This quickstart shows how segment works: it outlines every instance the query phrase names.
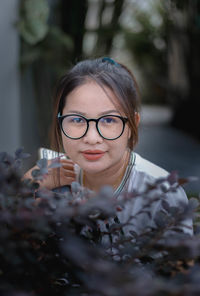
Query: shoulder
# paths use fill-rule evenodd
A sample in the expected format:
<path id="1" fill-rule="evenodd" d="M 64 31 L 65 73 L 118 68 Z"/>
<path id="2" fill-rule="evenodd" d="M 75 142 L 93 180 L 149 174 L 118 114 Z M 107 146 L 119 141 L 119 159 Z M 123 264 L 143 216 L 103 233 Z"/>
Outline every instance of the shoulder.
<path id="1" fill-rule="evenodd" d="M 169 173 L 169 172 L 155 164 L 140 156 L 139 154 L 135 153 L 135 170 L 139 173 L 143 173 L 154 179 L 156 179 L 162 177 L 166 177 Z"/>
<path id="2" fill-rule="evenodd" d="M 169 172 L 155 164 L 143 158 L 139 154 L 135 153 L 135 162 L 131 174 L 129 181 L 128 190 L 130 192 L 133 190 L 137 192 L 145 192 L 146 186 L 149 184 L 154 184 L 155 180 L 161 178 L 165 179 L 169 174 Z M 167 201 L 168 205 L 172 207 L 184 208 L 188 203 L 188 199 L 186 194 L 183 188 L 180 186 L 174 190 L 171 190 L 165 193 L 161 187 L 156 188 L 151 191 L 152 197 L 159 196 L 162 198 L 153 204 L 152 213 L 154 216 L 162 207 L 161 201 L 163 200 Z M 192 234 L 192 219 L 186 219 L 183 224 L 185 224 L 183 228 L 186 233 Z M 164 181 L 163 185 L 169 186 L 168 181 Z M 142 203 L 142 199 L 141 201 L 139 197 L 138 203 Z M 151 195 L 148 195 L 150 199 Z M 145 203 L 145 198 L 144 201 Z"/>
<path id="3" fill-rule="evenodd" d="M 169 184 L 166 179 L 169 174 L 169 172 L 155 164 L 145 159 L 139 155 L 140 154 L 135 153 L 135 162 L 130 176 L 128 190 L 129 192 L 133 190 L 141 192 L 144 192 L 146 189 L 148 184 L 154 184 L 157 179 L 162 178 L 164 179 L 162 184 L 162 188 L 159 187 L 154 190 L 158 193 L 158 190 L 161 194 L 163 192 L 162 190 L 163 186 L 169 186 Z M 177 203 L 182 202 L 187 203 L 187 197 L 183 188 L 179 186 L 174 192 L 169 192 L 165 194 L 166 199 L 167 198 L 171 205 L 177 205 Z M 156 192 L 152 191 L 153 195 Z"/>
<path id="4" fill-rule="evenodd" d="M 169 173 L 164 169 L 142 157 L 138 154 L 134 152 L 133 151 L 134 157 L 134 163 L 132 167 L 131 172 L 129 176 L 128 187 L 128 191 L 136 190 L 137 191 L 144 191 L 147 184 L 155 183 L 154 182 L 155 180 L 159 178 L 163 178 L 167 177 Z"/>
<path id="5" fill-rule="evenodd" d="M 163 178 L 163 182 L 157 187 L 151 191 L 153 195 L 158 194 L 162 195 L 165 200 L 170 204 L 170 206 L 184 205 L 188 203 L 188 199 L 184 189 L 180 186 L 173 190 L 173 189 L 168 191 L 170 185 L 167 179 L 169 172 L 162 168 L 143 158 L 139 154 L 135 153 L 135 164 L 133 168 L 132 173 L 130 177 L 129 187 L 129 191 L 133 189 L 142 193 L 146 190 L 148 184 L 154 184 L 157 179 Z"/>

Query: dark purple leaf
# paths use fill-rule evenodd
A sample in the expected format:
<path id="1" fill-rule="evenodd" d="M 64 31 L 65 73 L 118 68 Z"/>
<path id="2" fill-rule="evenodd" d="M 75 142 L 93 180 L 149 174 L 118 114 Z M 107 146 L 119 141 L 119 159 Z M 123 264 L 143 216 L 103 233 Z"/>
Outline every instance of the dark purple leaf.
<path id="1" fill-rule="evenodd" d="M 70 284 L 69 280 L 66 278 L 58 278 L 60 279 L 55 279 L 57 280 L 53 283 L 60 286 L 65 286 Z"/>
<path id="2" fill-rule="evenodd" d="M 167 201 L 166 200 L 162 200 L 162 202 L 161 203 L 163 208 L 168 212 L 169 212 L 170 208 L 170 207 Z"/>
<path id="3" fill-rule="evenodd" d="M 180 209 L 178 207 L 172 206 L 174 207 L 170 207 L 169 211 L 168 211 L 171 215 L 172 216 L 176 217 L 175 216 L 180 212 Z"/>
<path id="4" fill-rule="evenodd" d="M 199 202 L 196 198 L 190 198 L 188 204 L 189 208 L 194 210 L 199 207 L 200 203 Z"/>
<path id="5" fill-rule="evenodd" d="M 31 173 L 31 174 L 33 177 L 34 178 L 42 177 L 41 176 L 41 174 L 39 169 L 34 169 Z"/>
<path id="6" fill-rule="evenodd" d="M 34 183 L 31 184 L 31 186 L 33 190 L 37 190 L 40 186 L 39 183 L 34 182 Z"/>
<path id="7" fill-rule="evenodd" d="M 164 213 L 160 211 L 161 212 L 158 212 L 154 218 L 154 222 L 155 222 L 158 228 L 165 228 L 163 227 L 167 226 L 168 222 L 167 215 Z"/>
<path id="8" fill-rule="evenodd" d="M 48 174 L 48 168 L 46 167 L 43 168 L 42 169 L 41 167 L 40 172 L 42 176 Z"/>
<path id="9" fill-rule="evenodd" d="M 43 158 L 37 161 L 37 165 L 40 169 L 45 168 L 47 168 L 47 165 L 48 163 L 46 158 Z"/>
<path id="10" fill-rule="evenodd" d="M 20 169 L 22 164 L 22 163 L 21 159 L 16 159 L 14 163 L 14 166 L 13 167 L 17 169 Z"/>
<path id="11" fill-rule="evenodd" d="M 180 184 L 178 185 L 183 185 L 191 182 L 195 182 L 200 180 L 199 178 L 194 176 L 189 176 L 191 177 L 183 178 L 179 178 L 178 182 Z"/>
<path id="12" fill-rule="evenodd" d="M 135 238 L 139 237 L 138 236 L 138 235 L 135 231 L 131 230 L 128 232 Z"/>
<path id="13" fill-rule="evenodd" d="M 0 152 L 0 163 L 4 161 L 5 161 L 5 160 L 7 157 L 7 153 L 5 152 Z"/>
<path id="14" fill-rule="evenodd" d="M 74 182 L 71 183 L 71 191 L 75 193 L 78 193 L 80 191 L 81 187 L 79 183 L 74 181 Z"/>
<path id="15" fill-rule="evenodd" d="M 170 185 L 172 185 L 178 182 L 178 175 L 177 171 L 172 171 L 174 172 L 171 172 L 167 178 L 167 182 L 168 181 Z"/>
<path id="16" fill-rule="evenodd" d="M 30 157 L 30 154 L 22 152 L 25 150 L 23 149 L 25 148 L 21 147 L 19 148 L 15 151 L 15 158 L 18 159 L 24 159 Z"/>

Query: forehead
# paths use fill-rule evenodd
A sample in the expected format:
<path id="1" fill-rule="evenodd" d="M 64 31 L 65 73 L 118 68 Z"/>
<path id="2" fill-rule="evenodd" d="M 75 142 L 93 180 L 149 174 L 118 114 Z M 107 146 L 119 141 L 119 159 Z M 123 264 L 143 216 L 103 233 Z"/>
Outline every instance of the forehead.
<path id="1" fill-rule="evenodd" d="M 96 110 L 97 111 L 102 112 L 107 109 L 110 110 L 117 110 L 119 113 L 122 108 L 121 108 L 119 100 L 113 91 L 105 85 L 103 86 L 94 81 L 88 81 L 83 84 L 77 87 L 71 92 L 70 92 L 66 98 L 65 106 L 64 107 L 64 111 L 68 111 L 75 110 L 78 108 L 78 110 L 88 111 L 92 111 L 92 109 Z"/>

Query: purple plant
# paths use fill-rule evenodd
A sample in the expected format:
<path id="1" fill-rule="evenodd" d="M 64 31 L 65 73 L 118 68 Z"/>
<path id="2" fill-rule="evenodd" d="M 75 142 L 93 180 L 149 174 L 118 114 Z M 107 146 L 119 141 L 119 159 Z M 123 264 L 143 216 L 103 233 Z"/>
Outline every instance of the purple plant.
<path id="1" fill-rule="evenodd" d="M 62 193 L 39 189 L 38 180 L 48 173 L 48 165 L 46 160 L 41 160 L 37 163 L 38 169 L 33 172 L 33 180 L 22 180 L 21 163 L 27 156 L 22 149 L 18 149 L 13 157 L 5 153 L 0 153 L 0 295 L 26 296 L 47 295 L 79 295 L 108 296 L 135 295 L 139 296 L 168 295 L 198 295 L 200 291 L 200 268 L 199 264 L 200 252 L 200 240 L 198 232 L 199 224 L 199 199 L 191 198 L 188 205 L 183 205 L 179 207 L 171 207 L 162 197 L 166 192 L 175 191 L 178 185 L 189 180 L 178 179 L 178 175 L 174 172 L 167 178 L 158 179 L 154 184 L 148 184 L 146 191 L 142 193 L 136 192 L 126 194 L 119 200 L 113 197 L 111 188 L 105 186 L 95 197 L 92 192 L 81 187 L 78 183 L 74 182 L 71 187 L 71 192 Z M 127 203 L 136 198 L 145 199 L 144 207 L 133 216 L 129 217 L 124 221 L 120 221 L 118 213 L 122 212 Z M 191 236 L 181 231 L 182 221 L 193 216 L 195 223 L 195 235 Z M 135 232 L 131 225 L 144 214 L 153 222 L 146 227 L 140 232 Z M 159 200 L 162 204 L 162 208 L 152 218 L 151 205 Z M 160 195 L 154 193 L 159 187 Z M 40 198 L 35 198 L 35 190 Z M 55 162 L 52 167 L 60 166 Z"/>

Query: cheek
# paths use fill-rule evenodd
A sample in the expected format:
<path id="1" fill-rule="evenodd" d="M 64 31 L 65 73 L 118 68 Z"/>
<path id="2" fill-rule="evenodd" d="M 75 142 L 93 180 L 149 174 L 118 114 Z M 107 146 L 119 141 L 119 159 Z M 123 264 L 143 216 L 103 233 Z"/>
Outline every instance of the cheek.
<path id="1" fill-rule="evenodd" d="M 119 152 L 119 154 L 123 154 L 125 150 L 126 150 L 128 146 L 129 134 L 129 130 L 127 130 L 129 129 L 125 130 L 121 137 L 114 141 L 110 143 L 110 147 L 112 147 L 112 150 L 118 154 Z"/>
<path id="2" fill-rule="evenodd" d="M 66 143 L 68 142 L 66 141 L 66 137 L 62 134 L 62 145 L 63 145 L 63 148 L 65 151 Z M 65 152 L 66 152 L 66 151 Z"/>
<path id="3" fill-rule="evenodd" d="M 122 141 L 123 141 L 125 146 L 127 147 L 128 145 L 128 141 L 130 140 L 131 136 L 131 129 L 127 126 L 126 125 L 124 132 L 122 136 Z"/>
<path id="4" fill-rule="evenodd" d="M 71 158 L 73 158 L 73 156 L 76 151 L 77 146 L 78 147 L 77 143 L 78 145 L 77 141 L 73 140 L 70 139 L 64 136 L 62 136 L 62 138 L 63 148 L 65 152 L 67 155 L 68 156 Z"/>

